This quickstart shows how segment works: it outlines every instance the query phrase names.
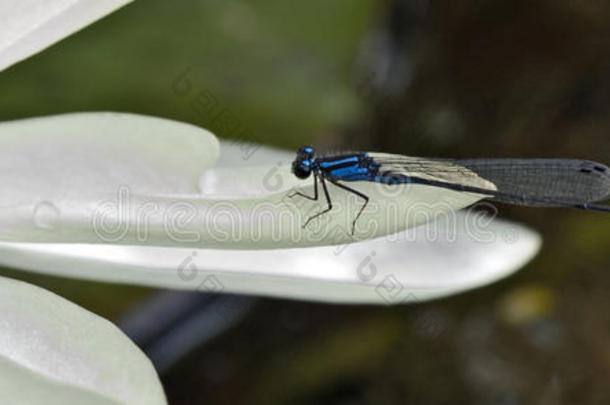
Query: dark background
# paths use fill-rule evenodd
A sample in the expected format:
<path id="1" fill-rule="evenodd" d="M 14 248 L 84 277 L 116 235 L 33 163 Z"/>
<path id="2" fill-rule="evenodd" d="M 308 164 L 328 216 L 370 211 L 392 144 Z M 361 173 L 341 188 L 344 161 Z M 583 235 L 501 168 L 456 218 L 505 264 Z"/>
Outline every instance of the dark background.
<path id="1" fill-rule="evenodd" d="M 293 149 L 303 144 L 429 156 L 466 157 L 575 157 L 610 163 L 610 2 L 549 0 L 403 2 L 360 0 L 290 2 L 278 1 L 147 1 L 137 1 L 94 25 L 0 74 L 0 120 L 87 110 L 125 111 L 178 119 L 210 129 L 219 136 Z M 485 404 L 610 404 L 610 216 L 562 209 L 533 209 L 499 206 L 501 216 L 528 224 L 542 234 L 545 242 L 539 256 L 513 277 L 482 289 L 430 303 L 396 307 L 342 306 L 261 298 L 236 325 L 190 353 L 160 375 L 171 404 L 227 403 L 438 404 L 470 403 Z M 110 319 L 119 321 L 132 306 L 159 292 L 151 289 L 39 276 L 5 268 L 1 274 L 34 282 Z M 192 108 L 192 95 L 203 90 L 239 125 L 220 126 L 210 113 Z M 193 83 L 192 94 L 178 93 L 172 83 L 183 74 Z"/>

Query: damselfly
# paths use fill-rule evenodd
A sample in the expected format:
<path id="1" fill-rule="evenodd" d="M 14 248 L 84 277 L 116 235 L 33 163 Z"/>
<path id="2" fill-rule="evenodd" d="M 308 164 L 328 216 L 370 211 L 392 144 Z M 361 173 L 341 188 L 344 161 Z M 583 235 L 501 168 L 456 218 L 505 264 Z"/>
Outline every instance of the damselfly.
<path id="1" fill-rule="evenodd" d="M 290 197 L 300 196 L 312 200 L 318 200 L 318 181 L 322 186 L 327 204 L 327 208 L 308 218 L 303 227 L 316 218 L 332 210 L 332 203 L 327 187 L 326 181 L 362 199 L 363 203 L 352 222 L 352 235 L 355 230 L 356 223 L 369 201 L 369 196 L 344 184 L 351 182 L 376 182 L 390 185 L 410 183 L 440 187 L 456 191 L 480 194 L 498 202 L 530 206 L 569 207 L 586 210 L 610 212 L 610 206 L 591 204 L 610 198 L 610 169 L 604 165 L 590 161 L 571 159 L 470 159 L 462 160 L 417 158 L 383 153 L 354 153 L 317 157 L 313 147 L 305 146 L 298 149 L 292 168 L 293 174 L 302 180 L 314 174 L 314 195 L 310 196 L 299 192 L 292 193 Z M 472 181 L 481 178 L 492 183 L 496 189 L 486 189 Z"/>

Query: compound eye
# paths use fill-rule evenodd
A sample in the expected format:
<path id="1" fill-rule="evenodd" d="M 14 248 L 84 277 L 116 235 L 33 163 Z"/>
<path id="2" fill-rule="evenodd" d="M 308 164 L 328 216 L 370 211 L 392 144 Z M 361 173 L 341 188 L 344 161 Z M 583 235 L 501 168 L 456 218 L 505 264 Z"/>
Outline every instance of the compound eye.
<path id="1" fill-rule="evenodd" d="M 302 146 L 304 147 L 300 147 L 297 153 L 300 156 L 307 157 L 305 158 L 310 158 L 312 157 L 314 153 L 314 149 L 312 147 L 308 146 Z"/>
<path id="2" fill-rule="evenodd" d="M 305 179 L 310 176 L 311 172 L 311 168 L 308 163 L 310 163 L 306 161 L 294 161 L 292 167 L 292 171 L 295 176 L 301 179 Z"/>

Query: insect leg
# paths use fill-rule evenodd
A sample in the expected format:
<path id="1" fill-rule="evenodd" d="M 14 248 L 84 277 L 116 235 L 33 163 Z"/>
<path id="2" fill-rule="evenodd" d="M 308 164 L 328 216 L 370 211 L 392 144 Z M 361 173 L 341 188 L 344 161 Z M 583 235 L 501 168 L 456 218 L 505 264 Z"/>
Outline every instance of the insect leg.
<path id="1" fill-rule="evenodd" d="M 320 182 L 322 183 L 322 187 L 325 195 L 328 206 L 326 209 L 308 218 L 307 220 L 302 227 L 305 228 L 308 224 L 309 222 L 318 217 L 332 210 L 332 204 L 323 175 L 321 175 L 320 178 Z"/>
<path id="2" fill-rule="evenodd" d="M 314 196 L 312 197 L 300 192 L 295 192 L 287 196 L 290 198 L 297 196 L 297 195 L 310 200 L 317 201 L 318 199 L 318 177 L 317 173 L 314 172 Z"/>
<path id="3" fill-rule="evenodd" d="M 354 194 L 363 199 L 364 199 L 364 203 L 361 207 L 352 223 L 352 236 L 354 235 L 355 231 L 355 226 L 357 221 L 362 213 L 364 209 L 367 205 L 369 201 L 369 197 L 362 193 L 358 191 L 339 183 L 335 180 L 329 180 L 329 181 L 338 187 L 339 187 Z"/>

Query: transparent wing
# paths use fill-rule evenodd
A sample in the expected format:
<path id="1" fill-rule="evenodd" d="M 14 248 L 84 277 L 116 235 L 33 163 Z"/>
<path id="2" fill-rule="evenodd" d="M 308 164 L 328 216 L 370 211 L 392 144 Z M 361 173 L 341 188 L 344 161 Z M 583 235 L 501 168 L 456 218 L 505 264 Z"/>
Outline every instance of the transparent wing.
<path id="1" fill-rule="evenodd" d="M 416 177 L 417 178 L 466 185 L 491 190 L 496 190 L 496 186 L 491 182 L 481 177 L 475 172 L 464 166 L 457 164 L 457 160 L 441 159 L 432 159 L 381 153 L 368 153 L 380 166 L 379 173 L 387 177 L 391 177 L 395 179 Z"/>
<path id="2" fill-rule="evenodd" d="M 398 155 L 368 153 L 380 166 L 379 173 L 383 176 L 403 177 L 409 181 L 470 192 L 477 192 L 485 194 L 498 201 L 515 204 L 538 206 L 575 206 L 596 209 L 600 207 L 585 206 L 592 202 L 610 199 L 610 169 L 604 165 L 589 161 L 569 159 L 473 159 L 459 160 L 415 158 Z M 485 186 L 486 182 L 492 186 Z"/>

